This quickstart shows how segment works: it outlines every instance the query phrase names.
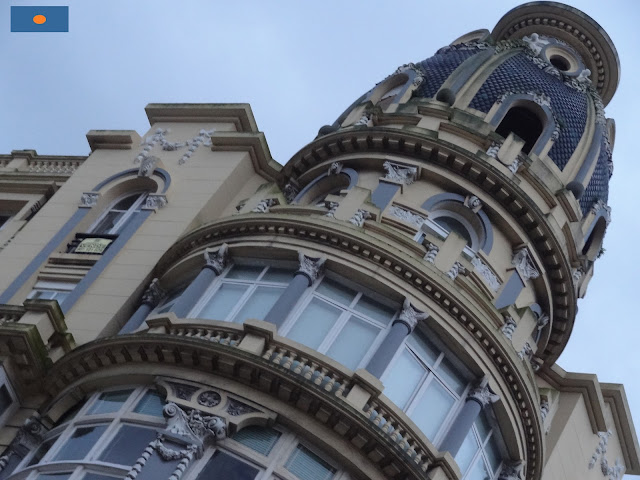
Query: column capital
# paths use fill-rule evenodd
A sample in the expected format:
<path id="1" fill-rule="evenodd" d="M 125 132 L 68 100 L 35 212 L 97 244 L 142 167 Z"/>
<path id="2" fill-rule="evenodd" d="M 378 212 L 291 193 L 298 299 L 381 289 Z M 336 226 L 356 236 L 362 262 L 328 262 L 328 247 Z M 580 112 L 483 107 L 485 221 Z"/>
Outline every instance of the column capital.
<path id="1" fill-rule="evenodd" d="M 157 306 L 162 298 L 166 293 L 164 289 L 160 286 L 158 278 L 154 278 L 149 285 L 149 287 L 145 291 L 142 296 L 142 304 L 146 304 L 153 308 Z"/>
<path id="2" fill-rule="evenodd" d="M 424 320 L 428 318 L 429 314 L 418 310 L 414 308 L 411 304 L 409 299 L 405 297 L 402 310 L 398 318 L 394 322 L 394 324 L 400 322 L 405 324 L 409 330 L 409 333 L 413 331 L 417 325 L 419 321 Z"/>
<path id="3" fill-rule="evenodd" d="M 306 277 L 309 282 L 310 287 L 318 277 L 327 258 L 321 257 L 310 257 L 302 253 L 299 253 L 299 262 L 300 266 L 298 270 L 296 271 L 296 275 L 302 275 Z"/>
<path id="4" fill-rule="evenodd" d="M 494 403 L 499 400 L 499 396 L 491 391 L 488 384 L 488 376 L 485 376 L 480 382 L 477 386 L 471 389 L 467 396 L 467 401 L 474 401 L 478 403 L 483 407 L 491 403 Z"/>
<path id="5" fill-rule="evenodd" d="M 228 245 L 225 243 L 216 249 L 209 249 L 205 250 L 204 254 L 206 265 L 202 268 L 208 268 L 214 271 L 216 275 L 220 275 L 226 266 L 228 259 Z"/>
<path id="6" fill-rule="evenodd" d="M 516 462 L 503 464 L 498 480 L 521 480 L 524 468 L 524 461 L 518 461 Z"/>

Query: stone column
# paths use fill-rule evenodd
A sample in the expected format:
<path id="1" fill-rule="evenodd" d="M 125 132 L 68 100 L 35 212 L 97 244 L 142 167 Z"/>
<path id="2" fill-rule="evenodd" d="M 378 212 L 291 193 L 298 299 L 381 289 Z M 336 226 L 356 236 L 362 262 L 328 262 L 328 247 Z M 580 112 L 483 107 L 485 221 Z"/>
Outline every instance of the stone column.
<path id="1" fill-rule="evenodd" d="M 483 407 L 498 400 L 499 396 L 493 393 L 488 386 L 488 377 L 484 376 L 479 385 L 472 389 L 467 396 L 466 401 L 447 433 L 439 448 L 440 451 L 449 451 L 452 456 L 455 457 L 465 438 L 472 427 L 474 422 L 480 413 Z"/>
<path id="2" fill-rule="evenodd" d="M 293 279 L 265 317 L 265 321 L 275 324 L 279 329 L 306 289 L 312 285 L 319 275 L 322 267 L 326 259 L 309 257 L 299 252 L 300 269 L 296 271 Z"/>
<path id="3" fill-rule="evenodd" d="M 158 304 L 166 292 L 160 287 L 158 278 L 154 278 L 142 296 L 142 301 L 139 307 L 122 328 L 119 333 L 122 334 L 130 333 L 136 330 L 142 324 L 149 314 Z"/>
<path id="4" fill-rule="evenodd" d="M 184 318 L 202 296 L 216 276 L 220 275 L 226 266 L 228 259 L 228 246 L 226 243 L 215 249 L 208 249 L 204 251 L 205 264 L 198 275 L 185 290 L 176 302 L 171 310 L 180 318 Z"/>
<path id="5" fill-rule="evenodd" d="M 391 328 L 385 338 L 372 357 L 365 368 L 370 373 L 378 378 L 383 374 L 393 357 L 404 340 L 415 328 L 418 322 L 427 318 L 428 314 L 417 310 L 412 306 L 408 298 L 405 298 L 402 311 L 398 318 L 393 323 Z"/>

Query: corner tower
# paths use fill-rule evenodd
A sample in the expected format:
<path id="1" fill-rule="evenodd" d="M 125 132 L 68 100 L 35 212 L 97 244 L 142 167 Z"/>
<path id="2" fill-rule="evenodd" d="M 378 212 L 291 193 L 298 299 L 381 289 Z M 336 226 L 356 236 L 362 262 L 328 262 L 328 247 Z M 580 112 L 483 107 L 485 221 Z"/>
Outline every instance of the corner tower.
<path id="1" fill-rule="evenodd" d="M 587 15 L 563 4 L 535 1 L 510 10 L 491 32 L 482 29 L 463 36 L 424 61 L 402 66 L 363 95 L 283 167 L 273 161 L 248 105 L 151 104 L 146 109 L 152 129 L 141 139 L 133 132 L 91 131 L 88 137 L 93 151 L 47 205 L 0 252 L 9 272 L 0 281 L 0 349 L 6 383 L 0 419 L 6 450 L 0 461 L 0 480 L 82 479 L 203 480 L 214 478 L 312 480 L 320 479 L 531 480 L 619 478 L 625 472 L 640 474 L 639 448 L 623 386 L 599 382 L 595 375 L 565 372 L 555 363 L 570 338 L 579 298 L 586 292 L 610 217 L 607 199 L 615 125 L 603 112 L 619 81 L 618 57 L 608 35 Z"/>

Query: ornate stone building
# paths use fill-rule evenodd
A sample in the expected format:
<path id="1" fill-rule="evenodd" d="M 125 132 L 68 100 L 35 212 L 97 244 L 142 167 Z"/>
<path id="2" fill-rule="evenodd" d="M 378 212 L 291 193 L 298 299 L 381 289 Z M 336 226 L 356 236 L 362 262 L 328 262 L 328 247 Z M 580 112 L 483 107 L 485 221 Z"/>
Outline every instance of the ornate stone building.
<path id="1" fill-rule="evenodd" d="M 90 131 L 88 157 L 45 157 L 28 150 L 0 156 L 0 381 L 0 479 L 52 480 L 359 479 L 505 480 L 618 479 L 626 472 L 640 474 L 639 447 L 622 385 L 600 383 L 594 375 L 566 372 L 555 363 L 570 338 L 578 299 L 586 293 L 610 218 L 607 196 L 616 124 L 603 113 L 618 84 L 619 66 L 614 45 L 595 21 L 573 8 L 550 2 L 534 2 L 509 11 L 493 29 L 468 33 L 420 63 L 403 65 L 361 97 L 282 167 L 273 160 L 247 104 L 151 104 L 146 109 L 151 128 L 142 138 L 134 131 Z"/>

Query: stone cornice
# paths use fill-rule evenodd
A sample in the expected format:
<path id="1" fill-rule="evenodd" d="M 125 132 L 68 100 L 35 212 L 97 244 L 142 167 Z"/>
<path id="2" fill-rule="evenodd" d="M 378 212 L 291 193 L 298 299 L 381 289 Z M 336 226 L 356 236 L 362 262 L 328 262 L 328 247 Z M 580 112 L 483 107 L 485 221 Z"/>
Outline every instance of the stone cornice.
<path id="1" fill-rule="evenodd" d="M 487 161 L 488 157 L 484 153 L 473 154 L 454 144 L 429 138 L 414 131 L 400 130 L 390 128 L 372 127 L 365 131 L 358 129 L 345 129 L 320 137 L 298 152 L 283 169 L 282 175 L 295 178 L 317 165 L 326 163 L 346 154 L 355 153 L 365 156 L 373 152 L 383 152 L 405 157 L 414 161 L 425 162 L 448 170 L 475 184 L 491 196 L 508 211 L 528 235 L 544 269 L 544 275 L 551 289 L 554 316 L 549 341 L 537 355 L 547 364 L 553 364 L 560 355 L 570 336 L 575 319 L 576 295 L 567 254 L 563 245 L 564 238 L 561 231 L 555 231 L 551 223 L 539 207 L 533 203 L 521 187 L 504 172 Z"/>
<path id="2" fill-rule="evenodd" d="M 117 374 L 119 365 L 130 369 L 131 361 L 138 365 L 137 374 L 141 375 L 146 370 L 152 370 L 156 376 L 160 365 L 181 367 L 230 378 L 272 395 L 302 411 L 328 427 L 370 458 L 373 448 L 379 469 L 396 475 L 404 471 L 409 479 L 427 479 L 431 470 L 438 468 L 445 472 L 447 480 L 459 480 L 460 473 L 452 457 L 446 453 L 441 455 L 419 431 L 406 447 L 418 453 L 411 458 L 401 446 L 403 437 L 395 436 L 371 420 L 364 407 L 356 408 L 343 392 L 344 388 L 335 391 L 325 385 L 319 385 L 315 379 L 305 379 L 290 366 L 292 362 L 281 364 L 277 357 L 272 358 L 268 350 L 265 356 L 251 353 L 233 345 L 185 334 L 188 328 L 178 326 L 174 333 L 142 333 L 102 339 L 84 345 L 65 357 L 55 365 L 45 384 L 45 389 L 52 399 L 82 383 L 82 379 L 98 373 L 104 377 Z M 346 371 L 349 378 L 343 378 L 341 382 L 363 382 L 362 376 Z M 407 418 L 402 423 L 415 430 L 415 425 Z M 354 389 L 357 385 L 349 383 L 349 388 Z M 283 339 L 277 339 L 278 344 L 283 345 Z M 408 431 L 403 429 L 403 435 L 408 435 Z M 200 331 L 207 330 L 201 326 Z"/>
<path id="3" fill-rule="evenodd" d="M 225 242 L 233 249 L 235 243 L 243 243 L 248 237 L 255 244 L 261 236 L 265 238 L 265 246 L 272 246 L 279 240 L 284 247 L 290 238 L 295 238 L 297 245 L 302 239 L 311 243 L 310 248 L 320 251 L 315 245 L 322 244 L 324 249 L 337 249 L 371 262 L 388 270 L 402 282 L 406 282 L 443 308 L 465 329 L 472 334 L 480 347 L 493 361 L 509 388 L 519 414 L 528 452 L 528 475 L 536 475 L 540 473 L 542 452 L 541 433 L 538 417 L 538 394 L 532 390 L 532 372 L 527 372 L 512 347 L 496 334 L 495 326 L 479 319 L 480 313 L 469 308 L 479 301 L 469 303 L 459 288 L 425 262 L 416 262 L 415 256 L 407 253 L 401 248 L 391 248 L 388 237 L 384 243 L 377 242 L 371 234 L 365 235 L 358 229 L 345 222 L 280 214 L 253 214 L 224 219 L 200 228 L 185 236 L 169 249 L 157 266 L 157 273 L 160 278 L 178 261 L 209 247 Z"/>

